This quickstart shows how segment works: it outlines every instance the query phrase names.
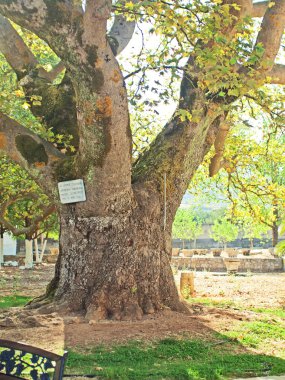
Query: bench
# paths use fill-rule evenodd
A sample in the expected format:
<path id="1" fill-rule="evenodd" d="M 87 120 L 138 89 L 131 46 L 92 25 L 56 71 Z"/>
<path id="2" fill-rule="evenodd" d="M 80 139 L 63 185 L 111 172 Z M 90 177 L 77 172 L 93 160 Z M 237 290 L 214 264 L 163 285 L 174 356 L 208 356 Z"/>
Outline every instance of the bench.
<path id="1" fill-rule="evenodd" d="M 61 356 L 42 349 L 21 343 L 0 339 L 0 380 L 24 379 L 41 380 L 62 380 L 64 368 L 67 356 L 67 351 Z"/>

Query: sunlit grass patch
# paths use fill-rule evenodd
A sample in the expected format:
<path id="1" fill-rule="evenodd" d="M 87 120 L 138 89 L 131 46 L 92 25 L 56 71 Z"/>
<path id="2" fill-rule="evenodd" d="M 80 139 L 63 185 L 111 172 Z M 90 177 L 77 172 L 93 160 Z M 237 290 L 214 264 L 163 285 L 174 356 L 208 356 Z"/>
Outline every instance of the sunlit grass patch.
<path id="1" fill-rule="evenodd" d="M 285 319 L 285 309 L 283 308 L 252 308 L 249 310 L 251 310 L 257 313 L 269 315 L 269 316 L 273 316 Z"/>
<path id="2" fill-rule="evenodd" d="M 13 295 L 9 296 L 4 296 L 0 297 L 0 308 L 4 309 L 12 307 L 16 307 L 23 306 L 28 303 L 31 299 L 31 297 L 18 295 Z"/>
<path id="3" fill-rule="evenodd" d="M 214 299 L 203 297 L 193 297 L 195 298 L 191 298 L 187 299 L 187 303 L 188 302 L 191 304 L 195 303 L 202 304 L 205 306 L 221 308 L 236 306 L 234 302 L 230 300 L 226 300 L 224 299 L 222 300 L 218 299 Z"/>
<path id="4" fill-rule="evenodd" d="M 284 343 L 285 339 L 285 323 L 278 321 L 268 320 L 270 321 L 262 320 L 257 321 L 249 322 L 243 322 L 231 330 L 224 333 L 228 338 L 234 339 L 241 344 L 246 347 L 258 349 L 260 351 L 268 353 L 274 352 L 274 355 L 278 356 L 285 359 Z"/>

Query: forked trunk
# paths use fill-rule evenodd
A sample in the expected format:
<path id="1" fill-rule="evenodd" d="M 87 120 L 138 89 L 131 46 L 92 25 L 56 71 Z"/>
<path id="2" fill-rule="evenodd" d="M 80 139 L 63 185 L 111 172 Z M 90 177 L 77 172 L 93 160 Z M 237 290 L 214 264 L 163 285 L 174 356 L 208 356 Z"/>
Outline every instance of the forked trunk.
<path id="1" fill-rule="evenodd" d="M 182 311 L 186 308 L 180 303 L 170 264 L 170 254 L 163 226 L 158 222 L 160 217 L 158 208 L 153 207 L 152 212 L 145 210 L 134 201 L 134 206 L 124 212 L 118 213 L 113 212 L 106 216 L 88 217 L 83 218 L 76 214 L 74 206 L 67 206 L 61 216 L 60 255 L 57 265 L 55 279 L 50 289 L 54 294 L 54 298 L 57 303 L 63 302 L 63 305 L 73 311 L 84 313 L 89 320 L 97 320 L 109 318 L 118 320 L 125 319 L 129 320 L 141 318 L 143 314 L 151 314 L 166 306 Z"/>
<path id="2" fill-rule="evenodd" d="M 42 263 L 43 257 L 46 247 L 47 242 L 47 238 L 45 239 L 42 233 L 40 236 L 40 248 L 38 244 L 38 240 L 37 236 L 34 240 L 34 244 L 35 252 L 36 263 L 38 264 Z"/>

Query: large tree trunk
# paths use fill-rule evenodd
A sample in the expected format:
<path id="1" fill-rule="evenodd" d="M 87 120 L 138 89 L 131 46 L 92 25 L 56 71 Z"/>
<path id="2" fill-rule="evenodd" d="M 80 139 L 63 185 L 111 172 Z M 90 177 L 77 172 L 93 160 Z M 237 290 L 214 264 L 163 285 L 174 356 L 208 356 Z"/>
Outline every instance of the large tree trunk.
<path id="1" fill-rule="evenodd" d="M 75 206 L 67 206 L 62 210 L 61 217 L 60 255 L 57 265 L 55 278 L 49 289 L 54 295 L 54 299 L 57 304 L 63 303 L 64 308 L 84 313 L 89 320 L 112 318 L 117 320 L 126 319 L 140 319 L 143 314 L 151 314 L 167 306 L 174 310 L 185 311 L 185 306 L 180 303 L 178 295 L 170 265 L 170 251 L 163 223 L 160 204 L 150 199 L 151 207 L 144 207 L 145 200 L 137 198 L 133 200 L 132 207 L 120 213 L 112 212 L 105 216 L 89 217 L 80 217 L 75 211 Z"/>

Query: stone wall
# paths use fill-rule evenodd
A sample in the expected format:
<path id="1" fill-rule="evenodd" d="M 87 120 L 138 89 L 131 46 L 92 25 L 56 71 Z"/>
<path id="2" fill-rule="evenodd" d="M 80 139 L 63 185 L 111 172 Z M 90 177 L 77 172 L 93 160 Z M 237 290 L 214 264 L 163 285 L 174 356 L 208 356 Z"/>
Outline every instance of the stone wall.
<path id="1" fill-rule="evenodd" d="M 204 270 L 212 272 L 226 272 L 226 267 L 224 263 L 223 258 L 219 257 L 190 257 L 186 258 L 182 257 L 172 257 L 172 266 L 180 270 L 195 270 L 202 271 Z M 284 263 L 282 258 L 259 258 L 244 257 L 236 259 L 240 261 L 238 272 L 246 272 L 248 271 L 256 273 L 279 272 L 285 271 Z"/>

